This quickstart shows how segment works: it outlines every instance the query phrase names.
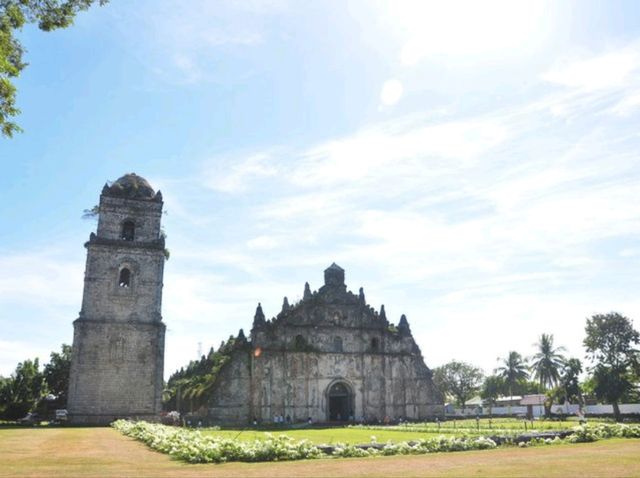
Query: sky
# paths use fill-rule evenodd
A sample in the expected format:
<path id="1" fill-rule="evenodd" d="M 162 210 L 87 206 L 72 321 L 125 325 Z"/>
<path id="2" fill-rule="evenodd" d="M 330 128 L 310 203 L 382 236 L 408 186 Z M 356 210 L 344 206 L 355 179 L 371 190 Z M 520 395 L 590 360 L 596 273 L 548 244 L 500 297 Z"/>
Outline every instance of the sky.
<path id="1" fill-rule="evenodd" d="M 596 313 L 619 312 L 640 323 L 640 13 L 637 1 L 440 2 L 413 1 L 161 0 L 114 1 L 79 15 L 73 28 L 47 33 L 28 27 L 20 33 L 29 65 L 17 81 L 22 135 L 0 141 L 0 375 L 9 375 L 19 361 L 37 356 L 43 361 L 63 343 L 71 343 L 82 297 L 85 243 L 97 223 L 81 218 L 83 210 L 97 204 L 103 184 L 134 171 L 162 191 L 167 213 L 163 219 L 171 256 L 164 270 L 163 319 L 167 326 L 165 376 L 243 328 L 248 333 L 258 301 L 269 318 L 279 313 L 284 295 L 292 302 L 301 298 L 306 280 L 314 291 L 323 284 L 323 270 L 334 261 L 345 269 L 348 289 L 364 288 L 367 300 L 377 311 L 382 303 L 392 323 L 405 313 L 429 368 L 457 359 L 469 362 L 490 373 L 511 349 L 529 357 L 541 333 L 551 333 L 568 356 L 582 358 L 585 319 Z"/>

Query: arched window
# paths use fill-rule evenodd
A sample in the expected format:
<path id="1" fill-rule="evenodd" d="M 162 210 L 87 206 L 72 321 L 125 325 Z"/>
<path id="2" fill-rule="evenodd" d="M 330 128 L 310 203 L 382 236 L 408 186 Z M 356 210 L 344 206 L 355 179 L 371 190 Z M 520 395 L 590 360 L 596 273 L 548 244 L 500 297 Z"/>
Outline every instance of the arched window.
<path id="1" fill-rule="evenodd" d="M 120 271 L 119 278 L 119 282 L 118 280 L 119 287 L 124 288 L 129 288 L 131 285 L 131 272 L 128 268 L 124 268 Z"/>
<path id="2" fill-rule="evenodd" d="M 333 340 L 333 346 L 334 352 L 342 352 L 343 350 L 343 342 L 341 337 L 336 336 Z"/>
<path id="3" fill-rule="evenodd" d="M 121 239 L 127 241 L 132 241 L 134 240 L 135 232 L 135 225 L 133 221 L 129 220 L 128 220 L 124 222 L 122 226 L 122 230 Z"/>
<path id="4" fill-rule="evenodd" d="M 379 339 L 374 337 L 374 338 L 371 339 L 371 351 L 376 352 L 379 350 Z"/>

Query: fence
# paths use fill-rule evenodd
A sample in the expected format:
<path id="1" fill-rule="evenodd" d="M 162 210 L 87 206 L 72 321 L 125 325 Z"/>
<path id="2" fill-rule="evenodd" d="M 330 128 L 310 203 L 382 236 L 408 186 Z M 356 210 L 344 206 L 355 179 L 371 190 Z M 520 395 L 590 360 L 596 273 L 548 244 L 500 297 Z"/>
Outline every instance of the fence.
<path id="1" fill-rule="evenodd" d="M 464 412 L 460 409 L 454 409 L 452 413 L 447 413 L 448 416 L 489 416 L 491 410 L 491 415 L 527 415 L 527 406 L 512 406 L 510 407 L 480 407 L 475 407 L 465 408 Z M 599 404 L 597 405 L 587 405 L 582 409 L 586 415 L 613 415 L 613 406 L 609 404 Z M 551 409 L 551 414 L 566 415 L 576 415 L 579 409 L 578 404 L 554 404 Z M 621 414 L 640 414 L 640 404 L 619 404 Z M 544 415 L 544 407 L 541 405 L 533 405 L 532 409 L 534 417 L 539 417 Z"/>

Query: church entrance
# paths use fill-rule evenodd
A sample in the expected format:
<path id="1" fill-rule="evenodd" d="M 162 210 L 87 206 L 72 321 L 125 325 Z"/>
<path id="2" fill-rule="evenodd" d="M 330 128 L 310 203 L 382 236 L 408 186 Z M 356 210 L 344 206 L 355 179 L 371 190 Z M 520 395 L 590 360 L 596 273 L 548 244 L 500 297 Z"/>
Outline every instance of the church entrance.
<path id="1" fill-rule="evenodd" d="M 353 411 L 352 394 L 350 388 L 347 384 L 341 382 L 337 382 L 330 387 L 328 394 L 329 418 L 330 421 L 346 421 L 351 417 L 353 417 Z"/>

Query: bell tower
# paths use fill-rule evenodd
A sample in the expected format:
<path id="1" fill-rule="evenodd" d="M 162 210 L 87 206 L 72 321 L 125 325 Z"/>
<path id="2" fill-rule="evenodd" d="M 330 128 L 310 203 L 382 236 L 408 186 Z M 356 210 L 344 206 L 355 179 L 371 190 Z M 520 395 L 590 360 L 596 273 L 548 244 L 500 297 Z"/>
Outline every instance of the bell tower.
<path id="1" fill-rule="evenodd" d="M 161 192 L 156 193 L 144 178 L 131 173 L 120 178 L 111 185 L 105 185 L 100 197 L 97 233 L 92 233 L 86 245 L 87 253 L 82 306 L 79 316 L 74 322 L 74 334 L 68 404 L 69 419 L 73 424 L 106 424 L 117 418 L 130 418 L 156 420 L 161 409 L 161 396 L 163 385 L 164 339 L 165 329 L 161 314 L 165 241 L 160 228 L 163 204 Z"/>

